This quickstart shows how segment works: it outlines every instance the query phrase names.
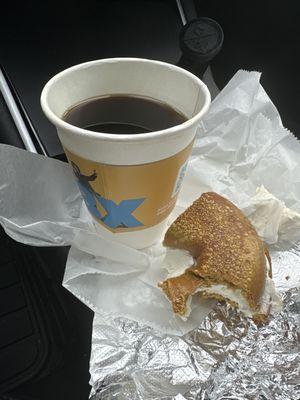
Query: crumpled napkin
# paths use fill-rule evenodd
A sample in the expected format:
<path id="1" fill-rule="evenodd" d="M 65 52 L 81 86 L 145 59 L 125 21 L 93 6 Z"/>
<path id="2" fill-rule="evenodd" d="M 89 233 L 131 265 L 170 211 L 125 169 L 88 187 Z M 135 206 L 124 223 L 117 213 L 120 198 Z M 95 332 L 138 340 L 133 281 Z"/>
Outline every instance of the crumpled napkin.
<path id="1" fill-rule="evenodd" d="M 211 309 L 213 301 L 194 299 L 192 306 L 192 312 L 186 323 L 174 315 L 169 303 L 157 286 L 158 281 L 164 279 L 166 273 L 161 268 L 165 250 L 160 243 L 145 250 L 136 250 L 108 240 L 96 234 L 90 218 L 73 180 L 70 168 L 64 163 L 8 146 L 0 145 L 0 158 L 2 165 L 0 176 L 0 223 L 11 237 L 24 243 L 37 246 L 56 246 L 71 245 L 64 277 L 64 286 L 101 316 L 126 317 L 151 326 L 163 332 L 181 335 L 197 327 Z M 260 74 L 256 72 L 239 71 L 215 99 L 199 127 L 192 155 L 177 205 L 170 217 L 169 223 L 204 191 L 215 191 L 231 200 L 255 221 L 260 220 L 259 216 L 263 206 L 267 210 L 275 205 L 282 210 L 283 220 L 278 221 L 278 212 L 268 212 L 268 222 L 259 232 L 270 244 L 281 238 L 286 246 L 300 238 L 298 231 L 298 217 L 290 217 L 293 213 L 285 213 L 286 207 L 291 208 L 295 213 L 300 211 L 300 165 L 299 161 L 300 145 L 293 135 L 282 126 L 279 114 L 259 82 Z M 278 203 L 259 198 L 256 189 L 262 186 L 278 199 Z"/>
<path id="2" fill-rule="evenodd" d="M 255 227 L 260 237 L 269 245 L 276 245 L 276 247 L 281 249 L 290 247 L 291 243 L 295 242 L 299 239 L 300 225 L 300 214 L 293 210 L 285 206 L 284 202 L 278 199 L 265 189 L 263 185 L 261 187 L 257 188 L 256 193 L 250 200 L 250 206 L 244 210 L 250 220 Z"/>

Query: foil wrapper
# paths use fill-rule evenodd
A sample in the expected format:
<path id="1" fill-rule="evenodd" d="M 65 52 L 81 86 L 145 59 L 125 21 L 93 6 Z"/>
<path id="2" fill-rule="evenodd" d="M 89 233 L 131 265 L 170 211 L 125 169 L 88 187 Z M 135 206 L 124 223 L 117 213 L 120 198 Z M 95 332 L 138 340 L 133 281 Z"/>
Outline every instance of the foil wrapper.
<path id="1" fill-rule="evenodd" d="M 272 251 L 274 281 L 283 298 L 283 308 L 281 312 L 272 316 L 266 324 L 258 326 L 225 303 L 218 303 L 198 328 L 183 336 L 164 335 L 149 327 L 124 318 L 113 319 L 108 316 L 95 314 L 92 342 L 92 353 L 90 365 L 92 392 L 90 399 L 95 400 L 132 400 L 139 399 L 189 400 L 193 399 L 208 400 L 300 400 L 300 243 L 286 251 Z"/>

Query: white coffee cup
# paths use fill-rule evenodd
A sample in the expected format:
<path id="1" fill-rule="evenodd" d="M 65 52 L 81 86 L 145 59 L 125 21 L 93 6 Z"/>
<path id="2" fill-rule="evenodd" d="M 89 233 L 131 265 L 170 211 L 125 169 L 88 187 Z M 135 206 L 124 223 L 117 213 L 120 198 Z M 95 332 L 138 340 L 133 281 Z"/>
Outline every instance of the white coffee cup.
<path id="1" fill-rule="evenodd" d="M 211 101 L 209 92 L 205 84 L 195 76 L 187 71 L 176 66 L 158 61 L 134 58 L 113 58 L 93 61 L 77 65 L 67 69 L 53 77 L 44 87 L 41 97 L 41 106 L 48 119 L 56 126 L 58 135 L 72 166 L 80 188 L 89 210 L 94 218 L 96 228 L 99 234 L 136 248 L 141 248 L 151 245 L 160 238 L 165 229 L 167 218 L 175 204 L 199 122 L 208 109 Z M 179 125 L 162 130 L 143 134 L 111 134 L 94 132 L 71 125 L 62 118 L 67 109 L 87 99 L 115 94 L 135 95 L 158 100 L 167 104 L 187 117 L 187 121 Z M 82 185 L 88 180 L 87 186 Z"/>

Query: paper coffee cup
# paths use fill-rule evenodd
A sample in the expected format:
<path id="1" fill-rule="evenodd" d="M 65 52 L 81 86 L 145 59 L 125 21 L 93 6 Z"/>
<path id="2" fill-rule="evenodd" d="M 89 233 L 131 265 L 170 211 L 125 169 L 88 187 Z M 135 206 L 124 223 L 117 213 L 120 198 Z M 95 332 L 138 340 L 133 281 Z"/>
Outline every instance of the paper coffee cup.
<path id="1" fill-rule="evenodd" d="M 99 234 L 135 248 L 142 248 L 150 245 L 159 240 L 165 229 L 167 219 L 175 204 L 185 171 L 199 122 L 210 106 L 210 94 L 205 84 L 194 75 L 178 67 L 162 62 L 144 59 L 130 58 L 114 58 L 93 61 L 74 66 L 56 75 L 47 83 L 42 92 L 41 103 L 44 112 L 51 122 L 56 126 L 58 134 L 88 209 L 92 216 Z M 155 99 L 165 103 L 184 114 L 189 119 L 182 124 L 163 130 L 141 134 L 111 134 L 94 132 L 71 125 L 62 119 L 63 114 L 71 107 L 87 99 L 112 94 L 132 95 Z"/>

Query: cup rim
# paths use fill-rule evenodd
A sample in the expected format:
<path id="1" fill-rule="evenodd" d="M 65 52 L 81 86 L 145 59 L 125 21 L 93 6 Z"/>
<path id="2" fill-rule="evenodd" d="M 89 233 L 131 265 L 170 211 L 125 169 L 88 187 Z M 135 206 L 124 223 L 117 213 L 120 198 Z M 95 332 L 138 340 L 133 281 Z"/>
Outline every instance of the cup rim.
<path id="1" fill-rule="evenodd" d="M 117 58 L 105 58 L 81 63 L 66 69 L 53 76 L 45 85 L 41 94 L 40 101 L 42 109 L 47 118 L 57 127 L 86 138 L 92 138 L 96 140 L 105 140 L 117 142 L 127 141 L 146 141 L 165 136 L 173 135 L 177 132 L 187 129 L 200 119 L 208 110 L 211 102 L 211 95 L 205 83 L 196 76 L 188 71 L 172 64 L 156 60 L 142 58 L 124 57 L 119 57 Z M 119 134 L 117 135 L 109 133 L 92 131 L 75 126 L 63 120 L 54 113 L 48 104 L 48 94 L 53 84 L 58 80 L 67 75 L 75 70 L 86 68 L 104 63 L 113 62 L 138 62 L 149 63 L 163 66 L 177 71 L 185 75 L 194 81 L 202 91 L 204 95 L 204 102 L 203 106 L 198 113 L 186 121 L 182 123 L 163 130 L 154 131 L 143 134 Z"/>

